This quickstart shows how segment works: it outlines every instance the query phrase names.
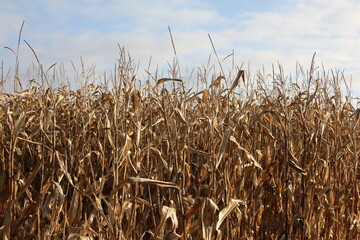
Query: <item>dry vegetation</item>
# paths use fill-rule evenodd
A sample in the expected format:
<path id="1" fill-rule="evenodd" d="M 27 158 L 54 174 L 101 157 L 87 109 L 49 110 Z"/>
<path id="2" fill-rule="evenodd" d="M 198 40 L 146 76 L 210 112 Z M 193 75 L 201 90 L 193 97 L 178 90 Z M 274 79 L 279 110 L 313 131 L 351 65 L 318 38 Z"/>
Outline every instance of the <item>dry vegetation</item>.
<path id="1" fill-rule="evenodd" d="M 273 74 L 271 86 L 258 74 L 251 79 L 241 71 L 232 79 L 227 79 L 228 89 L 223 78 L 214 76 L 209 87 L 197 93 L 186 91 L 182 80 L 173 72 L 173 79 L 157 79 L 149 81 L 141 89 L 131 66 L 122 54 L 116 74 L 112 79 L 113 87 L 85 83 L 77 92 L 66 87 L 44 88 L 33 83 L 25 92 L 1 95 L 0 124 L 0 234 L 2 239 L 240 239 L 357 239 L 359 232 L 359 190 L 360 113 L 340 91 L 341 74 L 331 72 L 327 74 L 310 69 L 301 85 L 287 82 L 282 74 Z"/>

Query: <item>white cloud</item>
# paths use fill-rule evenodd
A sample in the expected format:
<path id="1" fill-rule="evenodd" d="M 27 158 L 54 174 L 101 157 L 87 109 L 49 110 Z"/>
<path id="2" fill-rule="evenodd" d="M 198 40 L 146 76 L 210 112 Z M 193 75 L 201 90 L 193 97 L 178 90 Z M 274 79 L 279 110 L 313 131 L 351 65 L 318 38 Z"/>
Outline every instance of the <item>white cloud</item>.
<path id="1" fill-rule="evenodd" d="M 17 37 L 22 22 L 21 17 L 19 14 L 17 14 L 9 12 L 1 12 L 0 10 L 0 27 L 1 31 L 0 38 L 0 45 L 4 45 L 12 41 L 17 41 Z M 9 22 L 10 23 L 12 24 L 10 26 Z"/>
<path id="2" fill-rule="evenodd" d="M 30 16 L 25 26 L 23 38 L 29 40 L 41 60 L 50 65 L 55 62 L 63 62 L 70 66 L 70 60 L 77 62 L 81 55 L 88 66 L 95 62 L 99 71 L 111 71 L 118 55 L 117 42 L 128 50 L 136 62 L 140 59 L 145 69 L 151 55 L 154 69 L 157 63 L 165 68 L 168 61 L 172 62 L 173 52 L 167 26 L 171 27 L 179 60 L 184 69 L 186 65 L 193 67 L 206 65 L 209 56 L 213 51 L 207 34 L 210 33 L 221 59 L 235 50 L 235 62 L 239 65 L 250 61 L 253 73 L 264 65 L 269 72 L 272 63 L 277 64 L 278 60 L 284 67 L 286 72 L 293 72 L 297 61 L 306 68 L 310 65 L 312 54 L 317 51 L 316 62 L 319 67 L 323 62 L 326 68 L 339 68 L 354 74 L 359 72 L 360 48 L 358 43 L 360 39 L 360 21 L 357 21 L 360 4 L 357 0 L 329 1 L 322 0 L 288 1 L 279 10 L 263 12 L 239 12 L 238 17 L 221 15 L 219 11 L 207 8 L 199 1 L 182 0 L 174 1 L 101 1 L 93 0 L 91 1 L 54 1 L 40 2 L 46 14 L 53 17 L 49 21 L 41 23 L 42 29 L 34 26 L 31 19 L 40 20 L 35 8 L 29 7 L 28 13 L 24 12 L 15 15 L 13 7 L 11 11 L 1 10 L 0 25 L 3 31 L 0 37 L 1 44 L 14 43 L 22 18 Z M 24 48 L 24 61 L 34 61 L 28 49 Z M 11 26 L 1 24 L 8 16 L 15 24 Z M 86 27 L 72 28 L 79 22 L 89 22 Z M 360 82 L 353 78 L 353 86 L 360 91 Z M 230 65 L 230 58 L 223 65 Z M 218 69 L 216 61 L 212 58 L 214 63 Z M 40 4 L 38 0 L 35 4 Z"/>

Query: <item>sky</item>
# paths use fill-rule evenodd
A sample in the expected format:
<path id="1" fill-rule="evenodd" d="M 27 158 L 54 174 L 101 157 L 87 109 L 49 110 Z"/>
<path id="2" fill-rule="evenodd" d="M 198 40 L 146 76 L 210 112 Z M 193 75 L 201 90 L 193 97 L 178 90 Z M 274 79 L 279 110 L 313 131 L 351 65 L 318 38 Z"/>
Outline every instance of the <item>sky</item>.
<path id="1" fill-rule="evenodd" d="M 156 68 L 163 69 L 169 68 L 173 61 L 174 55 L 169 31 L 170 27 L 180 67 L 185 72 L 184 77 L 190 78 L 191 69 L 196 69 L 206 66 L 210 55 L 212 63 L 221 74 L 209 38 L 209 34 L 221 61 L 230 54 L 234 54 L 222 62 L 224 68 L 232 66 L 233 61 L 237 66 L 243 65 L 254 74 L 262 68 L 271 73 L 272 64 L 282 64 L 285 74 L 293 74 L 298 63 L 305 69 L 309 69 L 312 56 L 316 51 L 315 66 L 343 71 L 356 96 L 360 96 L 360 19 L 357 15 L 360 11 L 360 1 L 356 0 L 262 0 L 245 1 L 241 0 L 218 1 L 212 0 L 132 0 L 85 0 L 46 0 L 1 0 L 0 5 L 0 58 L 3 62 L 4 73 L 14 71 L 15 55 L 6 46 L 16 50 L 20 26 L 25 19 L 25 23 L 22 33 L 19 57 L 20 61 L 20 69 L 25 69 L 37 60 L 23 39 L 30 44 L 45 69 L 55 63 L 65 69 L 71 82 L 71 77 L 74 71 L 72 66 L 79 70 L 83 63 L 86 69 L 95 66 L 98 74 L 111 73 L 119 56 L 119 46 L 124 48 L 131 56 L 135 63 L 139 63 L 139 77 L 145 76 L 151 58 L 150 72 L 154 72 Z M 161 75 L 168 78 L 167 71 L 162 71 Z"/>

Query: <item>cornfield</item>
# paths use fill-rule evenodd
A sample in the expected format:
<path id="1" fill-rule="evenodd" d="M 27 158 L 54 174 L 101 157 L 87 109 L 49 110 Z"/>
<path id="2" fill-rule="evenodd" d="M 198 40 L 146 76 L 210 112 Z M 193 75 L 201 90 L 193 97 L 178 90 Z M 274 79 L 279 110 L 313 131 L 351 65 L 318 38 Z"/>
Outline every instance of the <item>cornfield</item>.
<path id="1" fill-rule="evenodd" d="M 224 239 L 357 239 L 359 235 L 360 172 L 359 161 L 360 144 L 359 110 L 354 107 L 349 96 L 344 96 L 339 86 L 343 76 L 338 72 L 322 73 L 312 65 L 301 83 L 291 82 L 281 73 L 272 73 L 270 85 L 259 75 L 249 76 L 246 71 L 238 69 L 232 79 L 213 74 L 207 78 L 209 85 L 200 91 L 187 90 L 184 81 L 173 70 L 171 78 L 154 78 L 141 85 L 141 81 L 134 73 L 130 63 L 122 56 L 111 79 L 112 85 L 85 83 L 77 91 L 65 86 L 48 88 L 33 81 L 27 90 L 1 95 L 0 124 L 0 235 L 2 239 Z"/>

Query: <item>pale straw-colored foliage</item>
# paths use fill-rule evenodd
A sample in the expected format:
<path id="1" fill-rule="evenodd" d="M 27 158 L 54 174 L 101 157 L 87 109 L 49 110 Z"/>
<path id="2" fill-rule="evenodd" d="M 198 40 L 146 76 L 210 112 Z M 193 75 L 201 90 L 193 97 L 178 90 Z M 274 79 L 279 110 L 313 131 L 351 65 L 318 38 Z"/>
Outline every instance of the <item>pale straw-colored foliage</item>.
<path id="1" fill-rule="evenodd" d="M 13 94 L 5 94 L 1 96 L 0 128 L 0 237 L 4 239 L 243 239 L 355 239 L 359 232 L 359 153 L 360 147 L 359 112 L 339 91 L 339 75 L 317 75 L 313 69 L 306 75 L 302 86 L 287 83 L 282 75 L 273 74 L 272 85 L 265 86 L 260 76 L 255 76 L 250 80 L 242 69 L 233 80 L 214 76 L 209 87 L 198 93 L 185 91 L 183 80 L 179 77 L 149 80 L 143 88 L 138 87 L 139 80 L 125 63 L 121 62 L 113 79 L 113 87 L 85 83 L 77 92 L 65 87 L 45 89 L 32 84 L 28 90 Z M 253 80 L 259 87 L 249 90 L 244 84 Z M 229 81 L 228 90 L 224 86 L 224 81 Z"/>

